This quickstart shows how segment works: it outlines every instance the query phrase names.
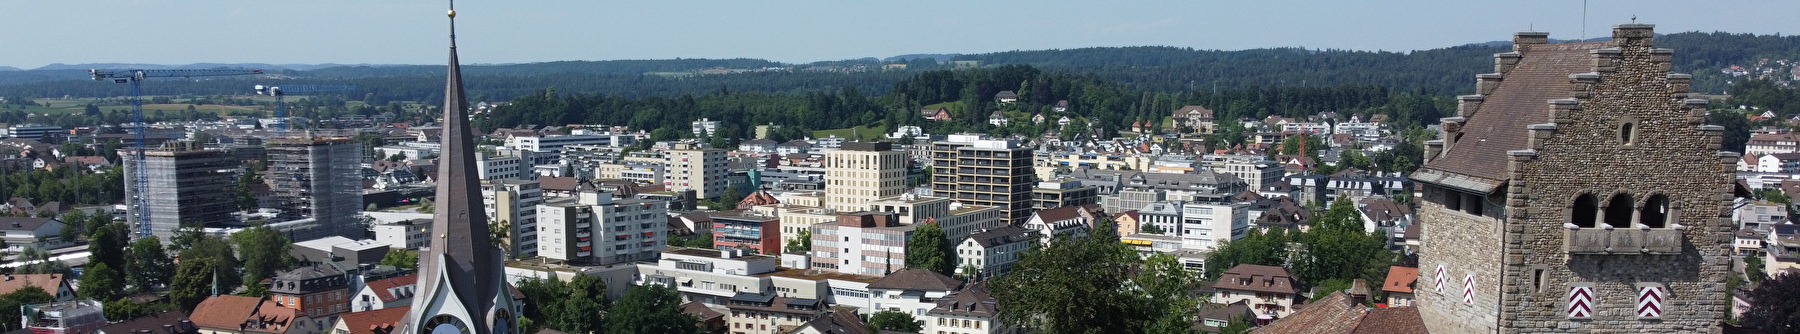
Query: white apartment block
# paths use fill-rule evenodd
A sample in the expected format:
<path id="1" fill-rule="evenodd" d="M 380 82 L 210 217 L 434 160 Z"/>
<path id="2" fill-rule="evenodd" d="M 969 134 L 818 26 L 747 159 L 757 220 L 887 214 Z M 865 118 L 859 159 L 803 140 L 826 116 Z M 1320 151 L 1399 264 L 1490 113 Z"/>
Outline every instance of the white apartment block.
<path id="1" fill-rule="evenodd" d="M 666 172 L 664 184 L 669 191 L 695 190 L 697 198 L 716 198 L 722 195 L 728 184 L 728 170 L 726 164 L 726 151 L 721 149 L 707 148 L 700 144 L 684 142 L 675 144 L 665 154 L 664 161 Z"/>
<path id="2" fill-rule="evenodd" d="M 707 118 L 701 118 L 701 119 L 692 123 L 692 132 L 696 137 L 707 138 L 716 134 L 721 123 L 722 122 L 710 120 Z"/>
<path id="3" fill-rule="evenodd" d="M 403 220 L 372 225 L 371 228 L 374 232 L 376 241 L 388 244 L 391 248 L 419 250 L 429 244 L 429 240 L 424 232 L 431 224 L 431 219 L 414 219 L 412 220 Z"/>
<path id="4" fill-rule="evenodd" d="M 959 240 L 984 230 L 996 228 L 1002 225 L 1001 220 L 1004 213 L 1000 208 L 991 206 L 967 205 L 942 197 L 918 196 L 910 194 L 880 199 L 869 203 L 867 210 L 897 214 L 902 222 L 917 224 L 932 222 L 942 227 L 945 231 L 947 240 Z"/>
<path id="5" fill-rule="evenodd" d="M 842 273 L 859 275 L 882 276 L 905 268 L 906 243 L 918 225 L 899 225 L 897 217 L 882 213 L 842 214 L 836 222 L 812 225 L 812 267 L 816 269 L 835 271 Z"/>
<path id="6" fill-rule="evenodd" d="M 526 258 L 535 257 L 538 251 L 537 206 L 543 203 L 544 198 L 538 181 L 508 179 L 482 180 L 482 194 L 486 213 L 489 218 L 502 227 L 506 228 L 506 238 L 501 241 L 503 248 L 513 258 Z"/>
<path id="7" fill-rule="evenodd" d="M 585 264 L 606 265 L 639 261 L 655 260 L 667 245 L 665 235 L 668 231 L 666 202 L 637 199 L 614 199 L 611 193 L 590 189 L 583 189 L 573 198 L 560 198 L 537 206 L 537 235 L 538 255 L 545 258 Z"/>
<path id="8" fill-rule="evenodd" d="M 477 152 L 476 164 L 480 179 L 485 180 L 514 179 L 527 180 L 536 178 L 536 174 L 532 172 L 532 152 L 502 147 L 483 146 L 486 148 L 492 148 L 494 152 Z"/>
<path id="9" fill-rule="evenodd" d="M 827 207 L 844 212 L 851 212 L 867 209 L 869 203 L 882 198 L 901 195 L 907 190 L 907 164 L 910 159 L 905 151 L 895 151 L 889 142 L 847 142 L 839 148 L 826 150 L 824 155 Z"/>
<path id="10" fill-rule="evenodd" d="M 1140 224 L 1151 225 L 1162 231 L 1161 235 L 1181 238 L 1182 244 L 1181 248 L 1209 251 L 1228 241 L 1244 238 L 1250 228 L 1248 204 L 1227 204 L 1193 203 L 1177 201 L 1151 203 L 1139 210 Z"/>

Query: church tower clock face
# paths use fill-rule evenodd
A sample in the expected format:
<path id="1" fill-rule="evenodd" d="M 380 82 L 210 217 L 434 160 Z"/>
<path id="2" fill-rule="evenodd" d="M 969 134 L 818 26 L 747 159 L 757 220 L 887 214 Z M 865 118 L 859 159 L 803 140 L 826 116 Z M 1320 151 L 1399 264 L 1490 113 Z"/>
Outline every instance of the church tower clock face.
<path id="1" fill-rule="evenodd" d="M 513 321 L 509 311 L 503 308 L 495 311 L 494 321 L 492 327 L 492 333 L 497 334 L 508 334 L 512 333 Z"/>
<path id="2" fill-rule="evenodd" d="M 439 315 L 430 319 L 425 323 L 423 327 L 429 330 L 429 334 L 473 334 L 467 325 L 455 317 L 448 315 Z"/>

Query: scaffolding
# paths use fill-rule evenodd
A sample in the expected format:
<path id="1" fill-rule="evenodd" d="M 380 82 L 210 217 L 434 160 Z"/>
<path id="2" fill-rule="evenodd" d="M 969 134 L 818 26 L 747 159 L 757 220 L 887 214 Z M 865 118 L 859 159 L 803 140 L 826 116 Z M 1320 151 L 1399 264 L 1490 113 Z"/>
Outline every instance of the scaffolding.
<path id="1" fill-rule="evenodd" d="M 138 162 L 133 154 L 122 154 L 126 195 L 145 197 L 147 201 L 127 201 L 127 222 L 136 230 L 142 230 L 147 225 L 152 235 L 168 241 L 180 227 L 191 227 L 237 225 L 231 213 L 237 210 L 233 189 L 241 163 L 230 150 L 199 149 L 191 145 L 172 145 L 167 147 L 149 150 L 144 152 L 144 169 L 136 168 Z M 146 176 L 145 186 L 141 190 L 135 180 L 140 169 Z M 144 222 L 139 205 L 148 205 L 149 220 Z"/>
<path id="2" fill-rule="evenodd" d="M 333 236 L 359 238 L 363 236 L 358 213 L 362 210 L 361 143 L 342 137 L 275 138 L 267 143 L 268 171 L 264 178 L 275 194 L 279 208 L 283 211 L 280 220 L 296 220 L 310 218 L 317 224 L 316 228 L 296 230 L 290 238 L 297 241 Z"/>

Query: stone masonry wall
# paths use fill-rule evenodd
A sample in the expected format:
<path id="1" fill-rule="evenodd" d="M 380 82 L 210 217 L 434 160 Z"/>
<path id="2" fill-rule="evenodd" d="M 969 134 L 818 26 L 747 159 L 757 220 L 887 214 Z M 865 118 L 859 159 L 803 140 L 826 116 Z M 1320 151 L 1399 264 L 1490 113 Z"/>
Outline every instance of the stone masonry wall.
<path id="1" fill-rule="evenodd" d="M 1720 152 L 1718 131 L 1703 126 L 1704 106 L 1695 109 L 1686 102 L 1686 76 L 1668 75 L 1668 51 L 1652 49 L 1651 26 L 1634 24 L 1615 27 L 1615 50 L 1603 49 L 1594 53 L 1596 76 L 1573 75 L 1575 105 L 1552 106 L 1552 119 L 1520 134 L 1530 133 L 1533 150 L 1511 152 L 1514 158 L 1505 247 L 1501 323 L 1504 333 L 1718 333 L 1727 308 L 1725 285 L 1731 262 L 1729 209 L 1733 174 Z M 1653 194 L 1667 195 L 1674 223 L 1684 226 L 1681 253 L 1660 255 L 1629 253 L 1598 255 L 1568 254 L 1564 240 L 1574 201 L 1583 194 L 1592 194 L 1602 207 L 1616 194 L 1632 195 L 1635 214 Z M 1636 311 L 1636 284 L 1653 283 L 1668 287 L 1661 319 L 1640 319 Z M 1591 284 L 1596 294 L 1592 319 L 1569 319 L 1567 308 L 1571 284 Z M 1630 122 L 1636 130 L 1628 145 L 1622 139 L 1621 126 Z M 1421 259 L 1422 274 L 1432 264 Z M 1423 217 L 1432 225 L 1441 221 Z"/>
<path id="2" fill-rule="evenodd" d="M 1447 191 L 1430 185 L 1419 210 L 1419 221 L 1423 222 L 1418 281 L 1415 288 L 1415 304 L 1428 328 L 1432 333 L 1495 333 L 1499 314 L 1498 289 L 1500 267 L 1501 223 L 1498 219 L 1448 209 L 1437 200 Z M 1476 279 L 1474 303 L 1465 303 L 1462 298 L 1463 279 L 1471 273 Z M 1445 267 L 1444 284 L 1441 292 L 1436 292 L 1436 268 L 1441 265 Z"/>

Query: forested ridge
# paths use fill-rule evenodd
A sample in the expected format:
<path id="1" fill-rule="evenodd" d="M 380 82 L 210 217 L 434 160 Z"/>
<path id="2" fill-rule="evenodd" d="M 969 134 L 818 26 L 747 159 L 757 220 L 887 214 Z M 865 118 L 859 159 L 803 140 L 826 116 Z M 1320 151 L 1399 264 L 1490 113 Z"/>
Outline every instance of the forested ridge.
<path id="1" fill-rule="evenodd" d="M 1104 47 L 1061 50 L 1014 51 L 951 56 L 955 60 L 976 60 L 987 66 L 1026 64 L 1045 70 L 1089 75 L 1122 83 L 1131 88 L 1158 92 L 1231 90 L 1252 87 L 1293 87 L 1362 84 L 1448 96 L 1470 92 L 1474 74 L 1491 71 L 1491 54 L 1509 50 L 1505 43 L 1480 43 L 1412 52 L 1321 50 L 1296 47 L 1227 51 L 1166 47 Z M 570 93 L 596 93 L 632 97 L 702 94 L 718 90 L 782 93 L 828 92 L 847 87 L 878 95 L 918 73 L 951 67 L 925 58 L 911 58 L 905 71 L 881 71 L 881 60 L 870 58 L 789 65 L 757 59 L 704 59 L 565 61 L 543 63 L 463 66 L 470 95 L 496 101 L 532 94 L 547 87 Z M 346 84 L 359 86 L 359 90 L 343 94 L 354 98 L 373 93 L 386 100 L 434 101 L 441 97 L 443 65 L 407 65 L 403 66 L 350 66 L 303 70 L 271 70 L 281 79 L 232 77 L 201 80 L 161 80 L 145 85 L 147 94 L 238 95 L 249 93 L 248 84 Z M 1716 69 L 1766 58 L 1795 59 L 1800 53 L 1800 37 L 1791 36 L 1688 32 L 1658 36 L 1657 46 L 1676 49 L 1674 71 L 1694 74 L 1697 92 L 1723 92 L 1727 78 Z M 92 82 L 83 70 L 0 71 L 0 97 L 106 97 L 126 94 L 125 86 Z M 673 76 L 651 74 L 692 72 L 715 68 L 738 69 L 784 68 L 776 72 Z M 871 70 L 858 72 L 814 71 L 808 69 L 834 69 L 866 64 Z"/>

